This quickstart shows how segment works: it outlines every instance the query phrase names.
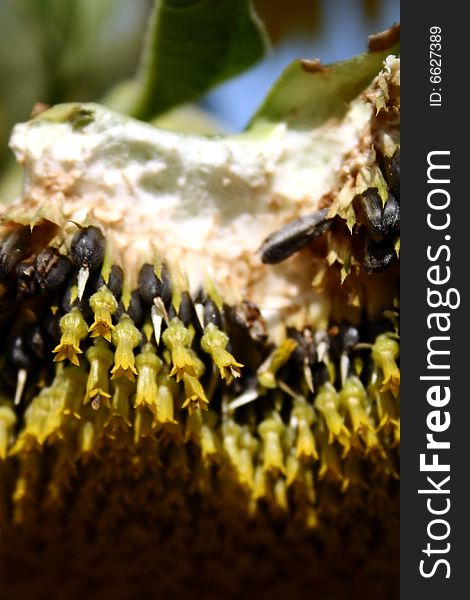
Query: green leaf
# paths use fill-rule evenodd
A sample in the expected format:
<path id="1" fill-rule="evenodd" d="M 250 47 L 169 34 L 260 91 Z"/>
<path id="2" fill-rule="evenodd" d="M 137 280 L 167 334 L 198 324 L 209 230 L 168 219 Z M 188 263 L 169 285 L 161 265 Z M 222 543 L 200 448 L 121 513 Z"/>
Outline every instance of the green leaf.
<path id="1" fill-rule="evenodd" d="M 262 57 L 267 46 L 263 28 L 252 10 L 250 0 L 157 0 L 151 20 L 139 75 L 136 96 L 129 112 L 140 119 L 149 119 L 178 105 L 193 100 L 217 84 L 244 71 Z"/>
<path id="2" fill-rule="evenodd" d="M 381 69 L 385 58 L 389 55 L 398 53 L 399 44 L 395 43 L 387 49 L 365 53 L 348 60 L 324 66 L 317 60 L 296 60 L 287 67 L 270 91 L 248 126 L 249 129 L 261 127 L 269 123 L 285 122 L 290 128 L 301 129 L 317 127 L 332 117 L 341 117 L 348 108 L 348 104 L 366 88 Z"/>

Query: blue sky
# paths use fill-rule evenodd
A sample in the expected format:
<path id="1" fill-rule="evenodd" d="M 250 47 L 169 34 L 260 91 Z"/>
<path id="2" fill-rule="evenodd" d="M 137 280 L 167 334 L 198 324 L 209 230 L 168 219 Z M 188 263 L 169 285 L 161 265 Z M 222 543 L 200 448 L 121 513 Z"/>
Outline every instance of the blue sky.
<path id="1" fill-rule="evenodd" d="M 324 18 L 320 32 L 309 38 L 308 36 L 287 38 L 264 59 L 251 70 L 212 91 L 204 100 L 203 105 L 218 116 L 233 131 L 242 130 L 265 95 L 282 70 L 295 58 L 319 58 L 326 63 L 348 58 L 365 50 L 368 35 L 382 30 L 400 20 L 399 7 L 399 0 L 381 0 L 378 11 L 374 18 L 365 18 L 361 0 L 325 0 L 322 7 Z"/>

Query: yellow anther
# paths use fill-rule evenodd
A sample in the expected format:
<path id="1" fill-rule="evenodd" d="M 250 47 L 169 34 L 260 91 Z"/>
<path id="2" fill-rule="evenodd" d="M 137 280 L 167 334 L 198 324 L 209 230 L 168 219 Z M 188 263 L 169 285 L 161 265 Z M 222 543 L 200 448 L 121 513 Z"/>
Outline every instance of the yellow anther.
<path id="1" fill-rule="evenodd" d="M 297 454 L 290 453 L 286 460 L 286 481 L 288 486 L 292 485 L 299 477 L 301 467 L 301 463 L 296 455 Z"/>
<path id="2" fill-rule="evenodd" d="M 89 329 L 91 333 L 91 337 L 97 337 L 102 336 L 109 342 L 111 342 L 111 333 L 114 328 L 112 321 L 112 316 L 117 310 L 118 304 L 115 298 L 107 286 L 103 285 L 96 293 L 92 295 L 89 301 L 90 306 L 94 313 L 94 322 Z"/>
<path id="3" fill-rule="evenodd" d="M 238 470 L 240 483 L 247 486 L 252 491 L 254 484 L 254 457 L 259 444 L 255 437 L 250 432 L 248 428 L 244 427 L 239 439 L 239 461 Z"/>
<path id="4" fill-rule="evenodd" d="M 54 383 L 47 394 L 45 394 L 42 400 L 44 409 L 47 414 L 44 425 L 45 425 L 40 442 L 42 445 L 47 439 L 48 443 L 53 443 L 59 439 L 63 439 L 64 435 L 62 427 L 62 417 L 63 413 L 65 396 L 64 392 L 65 388 L 65 381 L 62 375 Z"/>
<path id="5" fill-rule="evenodd" d="M 134 434 L 134 443 L 136 444 L 143 438 L 149 437 L 153 435 L 153 419 L 154 417 L 151 411 L 144 405 L 135 411 Z"/>
<path id="6" fill-rule="evenodd" d="M 395 360 L 399 357 L 399 345 L 396 339 L 387 334 L 382 334 L 377 337 L 372 349 L 372 357 L 374 361 L 383 371 L 382 391 L 390 390 L 396 398 L 398 396 L 400 387 L 400 371 Z"/>
<path id="7" fill-rule="evenodd" d="M 274 501 L 277 509 L 283 513 L 287 513 L 289 509 L 289 505 L 287 497 L 287 488 L 286 481 L 282 478 L 278 478 L 275 482 L 273 487 L 273 491 Z"/>
<path id="8" fill-rule="evenodd" d="M 287 462 L 287 485 L 292 486 L 294 498 L 301 504 L 313 504 L 316 499 L 316 495 L 313 471 L 311 467 L 303 462 L 298 461 L 298 459 L 292 453 Z"/>
<path id="9" fill-rule="evenodd" d="M 263 441 L 263 468 L 265 471 L 285 473 L 283 453 L 281 443 L 281 436 L 285 430 L 285 426 L 280 419 L 273 416 L 261 422 L 258 428 L 258 431 Z"/>
<path id="10" fill-rule="evenodd" d="M 223 448 L 227 455 L 231 465 L 238 473 L 240 461 L 240 450 L 238 444 L 238 440 L 240 435 L 241 429 L 240 425 L 239 425 L 232 420 L 229 420 L 223 424 L 222 431 Z"/>
<path id="11" fill-rule="evenodd" d="M 27 450 L 27 446 L 31 444 L 30 443 L 31 437 L 27 434 L 24 429 L 17 437 L 8 452 L 8 456 L 12 456 L 20 454 L 25 450 Z M 34 438 L 31 445 L 34 447 L 37 443 Z"/>
<path id="12" fill-rule="evenodd" d="M 133 351 L 136 346 L 141 342 L 141 335 L 139 331 L 134 325 L 131 318 L 125 314 L 116 326 L 112 334 L 112 340 L 116 348 L 114 359 L 114 365 L 112 371 L 112 380 L 122 376 L 127 377 L 130 381 L 134 381 L 138 372 L 135 366 L 135 359 Z"/>
<path id="13" fill-rule="evenodd" d="M 4 405 L 0 405 L 0 460 L 5 460 L 7 456 L 8 450 L 13 429 L 16 422 L 16 415 L 12 407 L 6 404 Z"/>
<path id="14" fill-rule="evenodd" d="M 253 498 L 254 500 L 267 499 L 271 499 L 272 495 L 272 491 L 268 479 L 267 474 L 262 465 L 256 465 L 254 473 Z"/>
<path id="15" fill-rule="evenodd" d="M 328 437 L 324 431 L 318 435 L 320 443 L 320 468 L 318 472 L 318 477 L 321 479 L 328 479 L 334 481 L 342 481 L 342 475 L 339 458 L 335 446 L 328 442 Z"/>
<path id="16" fill-rule="evenodd" d="M 78 308 L 73 308 L 70 312 L 63 316 L 60 321 L 61 337 L 60 342 L 53 351 L 58 354 L 53 360 L 57 362 L 68 358 L 74 364 L 78 366 L 79 362 L 77 355 L 82 353 L 80 346 L 80 341 L 86 337 L 88 333 L 88 326 L 83 316 Z"/>
<path id="17" fill-rule="evenodd" d="M 375 431 L 374 424 L 366 409 L 368 408 L 368 398 L 365 389 L 358 377 L 350 376 L 346 381 L 340 393 L 340 402 L 345 408 L 349 415 L 353 432 L 357 435 L 352 440 L 352 444 L 358 449 L 360 449 L 360 438 L 368 451 L 377 451 L 382 454 L 383 450 Z"/>
<path id="18" fill-rule="evenodd" d="M 351 376 L 346 381 L 342 389 L 339 394 L 341 404 L 349 414 L 353 432 L 362 434 L 367 429 L 373 430 L 373 426 L 365 410 L 367 399 L 366 391 L 360 380 L 355 376 Z"/>
<path id="19" fill-rule="evenodd" d="M 119 378 L 114 383 L 114 392 L 112 398 L 109 418 L 106 424 L 114 433 L 119 430 L 126 431 L 132 425 L 129 417 L 130 411 L 130 398 L 135 389 L 135 384 L 126 378 Z"/>
<path id="20" fill-rule="evenodd" d="M 228 336 L 215 325 L 210 322 L 206 327 L 203 335 L 201 339 L 201 346 L 203 350 L 211 356 L 215 364 L 219 368 L 221 379 L 226 379 L 229 384 L 232 380 L 232 378 L 240 376 L 240 368 L 244 366 L 236 360 L 226 349 L 229 340 Z"/>
<path id="21" fill-rule="evenodd" d="M 280 368 L 286 363 L 297 346 L 297 342 L 290 338 L 286 338 L 273 352 L 258 370 L 258 379 L 261 385 L 267 388 L 272 389 L 277 388 L 276 375 Z"/>
<path id="22" fill-rule="evenodd" d="M 220 450 L 218 441 L 215 432 L 215 425 L 217 421 L 217 415 L 213 412 L 202 412 L 201 409 L 194 409 L 188 416 L 186 427 L 186 440 L 191 439 L 201 448 L 201 455 L 204 461 L 211 460 L 215 460 Z"/>
<path id="23" fill-rule="evenodd" d="M 32 401 L 25 412 L 25 421 L 24 438 L 33 438 L 40 445 L 44 444 L 49 435 L 55 432 L 60 428 L 63 403 L 63 395 L 57 385 L 43 389 Z M 11 452 L 16 452 L 27 439 L 21 440 L 21 435 Z M 19 441 L 20 447 L 16 448 Z"/>
<path id="24" fill-rule="evenodd" d="M 297 398 L 295 401 L 292 415 L 297 422 L 297 429 L 298 431 L 296 449 L 296 454 L 298 458 L 308 459 L 311 458 L 318 459 L 318 454 L 315 441 L 311 427 L 315 418 L 314 408 L 303 399 Z"/>
<path id="25" fill-rule="evenodd" d="M 88 375 L 85 369 L 81 366 L 70 365 L 64 369 L 63 375 L 64 379 L 64 392 L 63 415 L 67 416 L 71 415 L 77 419 L 81 419 L 79 411 L 83 403 L 86 391 L 86 386 Z"/>
<path id="26" fill-rule="evenodd" d="M 156 408 L 157 410 L 155 419 L 156 425 L 177 424 L 174 414 L 174 391 L 173 386 L 175 385 L 173 381 L 169 379 L 169 374 L 168 369 L 165 365 L 158 375 L 157 380 L 158 394 L 157 392 Z"/>
<path id="27" fill-rule="evenodd" d="M 114 356 L 107 343 L 102 338 L 98 338 L 90 348 L 86 352 L 86 357 L 90 364 L 89 374 L 86 387 L 85 404 L 91 401 L 93 409 L 97 410 L 102 402 L 108 407 L 111 396 L 109 392 L 109 370 L 113 361 Z"/>
<path id="28" fill-rule="evenodd" d="M 185 396 L 185 400 L 182 406 L 184 408 L 189 406 L 190 410 L 194 408 L 199 408 L 206 409 L 209 402 L 206 396 L 202 385 L 197 378 L 186 373 L 184 373 L 183 377 Z"/>
<path id="29" fill-rule="evenodd" d="M 94 430 L 93 423 L 89 421 L 84 422 L 80 428 L 78 439 L 80 453 L 85 455 L 90 454 L 93 450 L 95 434 Z"/>
<path id="30" fill-rule="evenodd" d="M 382 391 L 376 396 L 377 408 L 377 412 L 379 419 L 379 428 L 391 426 L 393 428 L 398 427 L 400 422 L 399 415 L 399 408 L 397 405 L 397 401 L 389 391 Z"/>
<path id="31" fill-rule="evenodd" d="M 398 446 L 400 443 L 400 437 L 401 431 L 400 427 L 400 423 L 399 421 L 395 429 L 394 430 L 394 446 Z"/>
<path id="32" fill-rule="evenodd" d="M 202 415 L 200 409 L 194 409 L 188 416 L 186 422 L 184 442 L 192 440 L 195 444 L 200 445 L 202 424 Z"/>
<path id="33" fill-rule="evenodd" d="M 384 455 L 384 450 L 380 441 L 376 433 L 373 429 L 365 429 L 360 433 L 360 437 L 361 437 L 363 441 L 367 451 L 372 452 L 372 451 L 380 455 Z"/>
<path id="34" fill-rule="evenodd" d="M 378 419 L 379 420 L 378 429 L 384 428 L 393 430 L 398 427 L 399 429 L 399 400 L 393 397 L 392 393 L 388 390 L 386 391 L 382 391 L 378 374 L 374 371 L 371 377 L 371 382 L 368 388 L 369 395 L 375 402 Z"/>
<path id="35" fill-rule="evenodd" d="M 137 380 L 137 386 L 135 402 L 135 408 L 148 407 L 155 416 L 158 408 L 158 395 L 157 376 L 163 365 L 162 361 L 155 353 L 154 347 L 150 344 L 147 344 L 142 348 L 142 352 L 135 358 L 139 373 Z"/>
<path id="36" fill-rule="evenodd" d="M 173 367 L 170 373 L 170 376 L 176 375 L 176 380 L 179 381 L 182 379 L 184 374 L 194 377 L 197 377 L 197 366 L 195 363 L 195 354 L 189 349 L 192 342 L 193 336 L 189 330 L 184 325 L 181 320 L 176 317 L 170 323 L 168 327 L 164 332 L 162 336 L 163 341 L 166 347 L 170 350 Z"/>
<path id="37" fill-rule="evenodd" d="M 346 454 L 349 450 L 351 445 L 350 440 L 351 435 L 345 425 L 342 417 L 339 411 L 340 407 L 340 402 L 339 395 L 332 384 L 327 381 L 320 389 L 315 401 L 315 407 L 323 416 L 328 432 L 328 443 L 332 443 L 336 438 L 344 448 Z"/>

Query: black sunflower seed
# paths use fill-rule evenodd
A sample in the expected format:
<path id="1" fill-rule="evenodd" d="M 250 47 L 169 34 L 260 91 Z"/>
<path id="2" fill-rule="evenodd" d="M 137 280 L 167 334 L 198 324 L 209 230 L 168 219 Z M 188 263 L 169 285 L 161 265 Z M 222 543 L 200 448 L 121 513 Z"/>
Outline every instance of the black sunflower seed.
<path id="1" fill-rule="evenodd" d="M 19 369 L 33 370 L 34 365 L 34 359 L 25 344 L 23 336 L 17 336 L 12 339 L 10 350 L 10 358 L 14 365 Z"/>
<path id="2" fill-rule="evenodd" d="M 116 298 L 120 296 L 122 292 L 123 281 L 124 277 L 123 271 L 121 267 L 117 265 L 113 265 L 111 268 L 108 280 L 107 287 Z"/>
<path id="3" fill-rule="evenodd" d="M 48 247 L 41 251 L 37 256 L 34 263 L 36 280 L 41 290 L 45 292 L 55 290 L 65 283 L 72 267 L 70 260 L 65 256 L 60 254 L 60 252 L 55 248 Z"/>
<path id="4" fill-rule="evenodd" d="M 266 264 L 275 264 L 283 261 L 326 232 L 331 225 L 332 221 L 327 219 L 328 209 L 323 209 L 294 220 L 290 222 L 283 227 L 266 238 L 262 244 L 260 249 L 262 262 Z"/>
<path id="5" fill-rule="evenodd" d="M 27 255 L 29 243 L 31 239 L 31 233 L 28 227 L 20 227 L 13 230 L 0 241 L 0 281 L 4 280 L 11 274 L 17 263 L 23 259 Z"/>
<path id="6" fill-rule="evenodd" d="M 183 322 L 185 326 L 189 326 L 190 323 L 197 325 L 198 321 L 190 294 L 186 291 L 183 291 L 181 295 L 181 300 L 178 312 L 179 319 Z"/>
<path id="7" fill-rule="evenodd" d="M 140 294 L 138 290 L 133 290 L 130 299 L 128 308 L 125 310 L 122 302 L 123 301 L 119 302 L 118 309 L 115 314 L 115 320 L 119 322 L 119 320 L 123 314 L 127 314 L 132 320 L 134 324 L 137 328 L 140 328 L 144 321 L 145 312 L 145 308 Z"/>
<path id="8" fill-rule="evenodd" d="M 90 287 L 91 287 L 92 292 L 98 291 L 101 287 L 105 286 L 109 289 L 116 299 L 120 297 L 122 291 L 124 275 L 121 267 L 117 265 L 113 265 L 110 270 L 107 284 L 101 273 L 97 273 L 93 279 Z"/>
<path id="9" fill-rule="evenodd" d="M 353 348 L 360 340 L 360 334 L 358 329 L 352 325 L 344 323 L 340 325 L 338 333 L 330 338 L 330 350 L 333 356 L 337 359 L 344 353 L 349 354 Z"/>
<path id="10" fill-rule="evenodd" d="M 104 259 L 105 247 L 105 239 L 103 234 L 99 228 L 93 226 L 89 226 L 79 230 L 75 235 L 72 241 L 70 251 L 70 256 L 72 261 L 76 266 L 88 268 L 90 272 L 95 271 L 101 266 Z"/>
<path id="11" fill-rule="evenodd" d="M 370 238 L 375 242 L 380 242 L 386 238 L 393 236 L 399 233 L 400 218 L 400 208 L 398 203 L 394 197 L 389 193 L 384 205 L 378 191 L 376 188 L 370 188 L 354 199 L 353 204 L 357 222 L 363 225 L 366 229 Z"/>
<path id="12" fill-rule="evenodd" d="M 207 298 L 204 303 L 204 326 L 206 326 L 210 323 L 214 324 L 219 328 L 223 328 L 223 323 L 220 311 L 215 303 L 211 298 Z"/>
<path id="13" fill-rule="evenodd" d="M 34 296 L 37 292 L 37 283 L 35 277 L 35 269 L 33 261 L 24 261 L 17 264 L 15 269 L 17 281 L 17 298 L 20 299 L 25 297 Z"/>
<path id="14" fill-rule="evenodd" d="M 57 311 L 55 315 L 52 311 L 47 311 L 45 315 L 42 316 L 41 323 L 44 331 L 50 339 L 55 346 L 59 341 L 61 336 L 60 323 L 60 318 L 64 314 Z"/>
<path id="15" fill-rule="evenodd" d="M 367 240 L 365 246 L 362 264 L 367 273 L 374 273 L 384 271 L 392 262 L 396 254 L 392 243 L 387 240 L 377 243 Z"/>
<path id="16" fill-rule="evenodd" d="M 384 177 L 388 184 L 390 190 L 395 197 L 400 201 L 400 149 L 398 149 L 391 158 L 387 157 L 384 157 L 383 162 L 383 173 Z"/>
<path id="17" fill-rule="evenodd" d="M 46 359 L 51 348 L 50 347 L 51 345 L 47 339 L 47 335 L 40 325 L 32 325 L 25 334 L 25 340 L 27 348 L 33 353 L 35 357 L 41 360 Z"/>
<path id="18" fill-rule="evenodd" d="M 139 292 L 143 300 L 148 306 L 152 305 L 155 298 L 157 297 L 161 297 L 167 309 L 171 301 L 172 293 L 171 281 L 166 266 L 162 266 L 160 279 L 156 274 L 154 266 L 147 263 L 142 266 L 139 275 L 138 282 Z"/>

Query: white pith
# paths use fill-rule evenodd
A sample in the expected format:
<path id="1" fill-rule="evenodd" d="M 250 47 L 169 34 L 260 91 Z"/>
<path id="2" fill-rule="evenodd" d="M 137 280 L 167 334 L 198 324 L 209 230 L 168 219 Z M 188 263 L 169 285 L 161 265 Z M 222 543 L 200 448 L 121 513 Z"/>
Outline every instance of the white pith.
<path id="1" fill-rule="evenodd" d="M 75 226 L 66 222 L 98 225 L 103 229 L 114 256 L 135 285 L 138 270 L 144 261 L 166 260 L 173 271 L 188 279 L 190 290 L 195 291 L 209 277 L 229 303 L 245 298 L 259 305 L 264 316 L 272 323 L 299 309 L 310 311 L 310 320 L 327 318 L 323 301 L 312 293 L 313 266 L 294 257 L 277 266 L 262 265 L 258 251 L 261 243 L 268 235 L 293 219 L 317 209 L 328 193 L 337 190 L 345 157 L 353 153 L 365 131 L 372 115 L 372 105 L 359 97 L 350 106 L 342 119 L 328 122 L 316 129 L 308 131 L 291 130 L 281 123 L 261 134 L 255 132 L 224 138 L 211 138 L 162 130 L 120 115 L 97 105 L 78 105 L 93 116 L 85 127 L 76 127 L 66 118 L 54 119 L 46 113 L 35 120 L 15 126 L 10 144 L 25 173 L 22 206 L 30 217 L 36 212 L 53 216 L 55 221 L 75 232 Z"/>

